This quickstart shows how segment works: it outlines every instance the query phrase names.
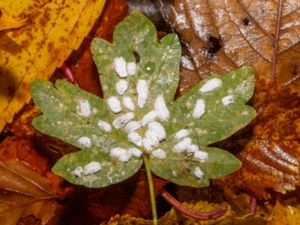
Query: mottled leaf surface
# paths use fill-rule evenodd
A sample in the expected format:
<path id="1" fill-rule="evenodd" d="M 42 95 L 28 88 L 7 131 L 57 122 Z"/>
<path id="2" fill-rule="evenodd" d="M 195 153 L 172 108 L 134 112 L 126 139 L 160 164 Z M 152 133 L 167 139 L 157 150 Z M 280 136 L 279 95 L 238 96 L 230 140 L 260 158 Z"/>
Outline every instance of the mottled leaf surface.
<path id="1" fill-rule="evenodd" d="M 135 10 L 122 22 L 117 26 L 113 36 L 113 44 L 101 39 L 94 39 L 92 43 L 92 53 L 99 71 L 104 94 L 104 100 L 99 98 L 63 81 L 57 81 L 55 86 L 45 81 L 36 81 L 30 86 L 34 100 L 44 113 L 33 121 L 34 126 L 41 131 L 56 137 L 78 147 L 81 151 L 66 155 L 58 161 L 53 170 L 71 182 L 91 187 L 102 187 L 119 182 L 133 175 L 142 166 L 142 160 L 136 156 L 122 162 L 118 158 L 111 156 L 112 149 L 118 147 L 125 148 L 127 153 L 130 147 L 139 148 L 145 156 L 150 158 L 151 170 L 157 175 L 178 184 L 197 187 L 207 186 L 210 179 L 222 177 L 234 171 L 240 167 L 240 162 L 230 153 L 220 149 L 207 147 L 211 143 L 224 139 L 243 127 L 252 120 L 255 115 L 254 109 L 244 104 L 252 97 L 254 82 L 254 74 L 248 66 L 222 76 L 216 75 L 200 83 L 184 96 L 174 102 L 174 97 L 178 83 L 181 51 L 179 40 L 175 34 L 167 35 L 158 42 L 155 27 L 145 16 Z M 123 126 L 119 127 L 115 125 L 116 120 L 131 113 L 133 117 L 129 120 L 140 122 L 145 115 L 153 110 L 157 113 L 163 107 L 154 107 L 158 95 L 163 97 L 171 117 L 164 119 L 158 117 L 154 120 L 161 125 L 167 136 L 149 150 L 143 142 L 142 146 L 136 143 L 131 143 L 127 136 L 131 131 L 127 131 Z M 175 137 L 177 132 L 182 129 L 188 130 L 192 143 L 200 149 L 200 154 L 209 154 L 202 160 L 194 157 L 194 153 L 185 151 L 179 153 L 174 150 L 174 146 L 182 141 Z M 79 176 L 75 175 L 75 170 L 95 161 L 102 165 L 101 170 L 91 174 Z M 135 73 L 121 76 L 115 62 L 122 57 L 126 64 L 132 63 L 136 65 Z M 138 102 L 140 93 L 137 89 L 138 83 L 144 79 L 148 85 L 149 94 L 145 100 L 145 105 L 141 106 Z M 204 101 L 205 108 L 202 116 L 194 116 L 196 102 L 200 99 Z M 108 100 L 111 96 L 120 102 L 120 111 L 114 112 L 109 105 Z M 134 110 L 125 108 L 121 100 L 125 97 L 129 97 L 133 100 Z M 143 125 L 135 131 L 143 138 L 147 137 L 146 133 L 151 129 L 148 125 Z M 121 95 L 117 90 L 117 85 L 121 80 L 128 83 L 128 88 Z M 97 125 L 100 120 L 108 123 L 112 127 L 112 131 L 106 132 Z M 153 152 L 161 148 L 167 156 L 163 158 L 155 157 Z M 210 86 L 212 79 L 216 80 L 219 85 L 207 91 L 200 91 Z M 200 170 L 201 176 L 195 175 L 195 170 Z"/>

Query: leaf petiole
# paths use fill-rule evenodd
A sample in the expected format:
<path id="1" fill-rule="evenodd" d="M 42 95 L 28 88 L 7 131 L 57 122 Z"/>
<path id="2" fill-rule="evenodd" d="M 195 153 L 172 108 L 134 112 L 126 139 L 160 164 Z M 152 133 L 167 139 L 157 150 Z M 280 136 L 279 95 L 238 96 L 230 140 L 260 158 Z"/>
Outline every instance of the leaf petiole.
<path id="1" fill-rule="evenodd" d="M 150 198 L 152 211 L 153 225 L 157 225 L 158 224 L 157 213 L 156 203 L 154 187 L 152 178 L 152 174 L 151 173 L 149 159 L 148 161 L 147 155 L 144 155 L 143 158 L 144 163 L 146 171 L 147 179 L 148 183 L 149 191 Z"/>

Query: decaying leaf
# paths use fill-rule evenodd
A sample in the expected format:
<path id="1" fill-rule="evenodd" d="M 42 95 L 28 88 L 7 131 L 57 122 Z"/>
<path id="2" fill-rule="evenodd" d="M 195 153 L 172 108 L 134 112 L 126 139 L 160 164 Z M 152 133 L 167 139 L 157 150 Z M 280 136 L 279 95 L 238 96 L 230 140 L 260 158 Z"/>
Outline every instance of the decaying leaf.
<path id="1" fill-rule="evenodd" d="M 32 215 L 42 220 L 42 224 L 46 224 L 54 215 L 57 203 L 56 200 L 58 197 L 47 184 L 46 179 L 42 177 L 37 173 L 20 161 L 14 160 L 1 160 L 0 165 L 0 199 L 1 203 L 0 208 L 0 223 L 7 225 L 16 225 L 20 218 Z"/>
<path id="2" fill-rule="evenodd" d="M 237 156 L 244 163 L 242 169 L 225 180 L 223 184 L 229 186 L 236 184 L 238 188 L 246 189 L 258 197 L 268 197 L 266 189 L 270 188 L 284 193 L 289 190 L 293 190 L 299 183 L 299 162 L 300 158 L 298 130 L 299 124 L 299 78 L 299 52 L 300 42 L 299 35 L 300 29 L 298 25 L 299 19 L 298 15 L 300 10 L 298 1 L 283 1 L 283 10 L 282 15 L 278 14 L 277 9 L 281 1 L 212 1 L 179 0 L 174 2 L 174 6 L 170 7 L 168 18 L 174 29 L 178 31 L 180 37 L 185 46 L 185 54 L 182 58 L 180 93 L 184 92 L 205 77 L 211 74 L 229 71 L 242 65 L 250 65 L 254 67 L 257 79 L 254 97 L 251 102 L 256 108 L 258 114 L 253 124 L 237 138 L 230 139 L 226 144 L 221 146 L 236 152 Z M 280 30 L 278 43 L 276 41 L 276 29 L 279 25 Z M 276 84 L 271 81 L 272 75 L 275 75 Z M 274 45 L 278 46 L 278 52 L 274 50 Z M 271 66 L 277 62 L 276 67 Z"/>
<path id="3" fill-rule="evenodd" d="M 221 217 L 217 219 L 205 221 L 196 220 L 192 218 L 184 216 L 177 212 L 173 208 L 160 218 L 158 224 L 163 225 L 223 225 L 251 225 L 255 224 L 260 225 L 265 225 L 269 222 L 258 216 L 248 215 L 240 217 L 241 216 L 236 216 L 232 210 L 228 209 L 227 213 Z M 126 215 L 121 216 L 117 215 L 113 217 L 107 222 L 100 223 L 103 225 L 121 225 L 128 224 L 145 225 L 152 225 L 152 221 L 144 220 L 140 218 L 136 218 Z M 195 210 L 206 211 L 210 211 L 219 206 L 216 204 L 208 204 L 210 203 L 200 201 L 194 204 L 188 204 L 184 203 Z"/>
<path id="4" fill-rule="evenodd" d="M 274 210 L 274 214 L 272 220 L 267 224 L 270 225 L 295 225 L 299 224 L 300 218 L 300 211 L 299 204 L 297 207 L 290 205 L 285 205 L 277 201 Z"/>
<path id="5" fill-rule="evenodd" d="M 257 0 L 247 1 L 220 1 L 176 0 L 171 8 L 169 18 L 170 22 L 178 32 L 181 39 L 185 44 L 187 48 L 189 58 L 183 58 L 185 69 L 195 69 L 198 76 L 198 80 L 211 74 L 218 73 L 222 74 L 241 66 L 246 65 L 252 65 L 256 72 L 257 78 L 270 80 L 272 75 L 272 61 L 274 61 L 274 55 L 273 53 L 276 34 L 276 27 L 278 23 L 277 17 L 280 17 L 277 12 L 279 1 L 261 1 Z M 300 29 L 298 25 L 300 20 L 298 15 L 300 12 L 300 6 L 298 1 L 292 0 L 283 1 L 283 10 L 281 20 L 280 33 L 278 45 L 278 61 L 276 79 L 281 82 L 286 82 L 292 80 L 295 76 L 299 74 L 299 35 Z M 299 82 L 293 84 L 296 91 L 299 90 Z M 187 84 L 182 88 L 188 88 Z"/>
<path id="6" fill-rule="evenodd" d="M 0 132 L 6 123 L 12 121 L 14 114 L 20 110 L 24 104 L 30 100 L 29 85 L 32 80 L 37 78 L 48 79 L 57 67 L 61 66 L 73 49 L 77 49 L 83 39 L 88 33 L 101 11 L 105 1 L 103 0 L 79 0 L 74 2 L 70 0 L 62 1 L 37 0 L 33 1 L 30 0 L 17 2 L 8 0 L 0 2 L 1 13 L 0 20 L 0 30 L 2 30 L 0 36 L 0 94 L 0 110 L 2 113 L 0 119 Z"/>
<path id="7" fill-rule="evenodd" d="M 255 115 L 255 111 L 244 103 L 252 96 L 254 85 L 254 75 L 248 66 L 222 76 L 216 75 L 202 82 L 180 99 L 173 101 L 177 86 L 180 51 L 180 44 L 175 34 L 166 35 L 158 44 L 155 26 L 144 16 L 136 10 L 115 28 L 113 44 L 100 39 L 95 39 L 92 43 L 92 52 L 97 66 L 101 74 L 100 78 L 103 86 L 104 99 L 100 99 L 67 82 L 60 80 L 56 81 L 55 88 L 50 82 L 38 80 L 32 83 L 31 88 L 34 101 L 40 107 L 44 114 L 33 121 L 34 126 L 42 132 L 58 138 L 83 150 L 63 156 L 52 169 L 58 174 L 73 183 L 93 187 L 103 187 L 120 182 L 132 176 L 142 165 L 141 155 L 143 154 L 150 158 L 151 170 L 158 176 L 180 185 L 200 187 L 209 185 L 209 179 L 222 177 L 232 172 L 240 167 L 240 163 L 229 152 L 216 148 L 206 146 L 229 136 L 239 129 L 245 126 Z M 177 120 L 178 115 L 183 119 Z"/>

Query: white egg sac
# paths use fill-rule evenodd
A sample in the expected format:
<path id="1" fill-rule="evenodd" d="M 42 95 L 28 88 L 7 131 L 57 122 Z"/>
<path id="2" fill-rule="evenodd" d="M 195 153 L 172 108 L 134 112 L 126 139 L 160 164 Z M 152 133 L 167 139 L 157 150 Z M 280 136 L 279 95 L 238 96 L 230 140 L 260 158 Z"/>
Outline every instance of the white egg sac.
<path id="1" fill-rule="evenodd" d="M 160 139 L 158 135 L 154 130 L 148 129 L 145 134 L 145 137 L 150 140 L 151 144 L 151 146 L 155 147 L 156 146 L 159 144 Z"/>
<path id="2" fill-rule="evenodd" d="M 102 130 L 106 132 L 110 132 L 112 129 L 111 125 L 108 123 L 104 121 L 100 120 L 99 120 L 97 124 Z"/>
<path id="3" fill-rule="evenodd" d="M 72 173 L 77 177 L 81 177 L 81 173 L 83 172 L 83 168 L 80 166 L 78 167 L 76 167 Z"/>
<path id="4" fill-rule="evenodd" d="M 123 79 L 119 80 L 116 84 L 116 90 L 119 95 L 123 95 L 126 91 L 128 88 L 128 81 L 127 81 Z"/>
<path id="5" fill-rule="evenodd" d="M 134 62 L 128 62 L 127 65 L 127 71 L 128 75 L 132 76 L 133 75 L 136 73 L 137 67 L 136 63 Z"/>
<path id="6" fill-rule="evenodd" d="M 136 132 L 133 132 L 129 133 L 127 137 L 128 137 L 129 141 L 136 145 L 140 147 L 142 146 L 142 140 L 143 140 L 141 136 Z"/>
<path id="7" fill-rule="evenodd" d="M 207 159 L 208 155 L 208 153 L 203 151 L 198 150 L 194 152 L 194 156 L 196 159 L 203 160 Z"/>
<path id="8" fill-rule="evenodd" d="M 127 64 L 124 58 L 122 57 L 116 57 L 115 59 L 114 57 L 113 64 L 114 68 L 117 74 L 122 78 L 127 77 Z"/>
<path id="9" fill-rule="evenodd" d="M 131 97 L 127 96 L 124 96 L 123 99 L 123 104 L 128 110 L 133 111 L 135 110 L 135 106 Z"/>
<path id="10" fill-rule="evenodd" d="M 200 168 L 199 167 L 195 167 L 194 172 L 195 177 L 198 179 L 202 179 L 204 174 Z"/>
<path id="11" fill-rule="evenodd" d="M 147 100 L 149 94 L 148 85 L 147 81 L 145 80 L 138 80 L 136 88 L 137 89 L 138 99 L 138 106 L 141 108 L 143 108 Z"/>
<path id="12" fill-rule="evenodd" d="M 205 104 L 203 99 L 198 99 L 196 102 L 196 104 L 193 111 L 192 116 L 195 118 L 200 118 L 205 112 Z"/>
<path id="13" fill-rule="evenodd" d="M 189 130 L 186 129 L 182 129 L 178 131 L 175 135 L 176 140 L 177 139 L 180 139 L 188 136 L 189 134 Z"/>
<path id="14" fill-rule="evenodd" d="M 114 123 L 112 123 L 115 128 L 118 129 L 124 127 L 130 120 L 134 118 L 134 113 L 130 112 L 128 113 L 127 113 L 121 116 L 116 118 L 113 122 Z"/>
<path id="15" fill-rule="evenodd" d="M 177 153 L 180 153 L 186 151 L 189 147 L 190 145 L 191 147 L 192 142 L 191 138 L 187 137 L 188 138 L 185 138 L 181 141 L 175 145 L 173 151 Z"/>
<path id="16" fill-rule="evenodd" d="M 83 171 L 84 175 L 89 175 L 94 174 L 100 171 L 101 169 L 102 168 L 100 163 L 98 162 L 91 162 L 83 167 Z"/>
<path id="17" fill-rule="evenodd" d="M 230 95 L 223 97 L 221 101 L 222 101 L 223 105 L 227 106 L 228 105 L 234 103 L 234 96 L 233 95 Z"/>
<path id="18" fill-rule="evenodd" d="M 193 152 L 191 153 L 198 151 L 199 151 L 199 147 L 197 145 L 193 144 L 189 146 L 187 150 L 187 152 Z"/>
<path id="19" fill-rule="evenodd" d="M 142 156 L 143 152 L 140 150 L 136 148 L 130 148 L 128 149 L 134 157 L 140 158 Z"/>
<path id="20" fill-rule="evenodd" d="M 122 162 L 126 162 L 130 160 L 132 156 L 132 155 L 131 151 L 127 150 L 126 149 L 117 147 L 118 148 L 115 148 L 111 149 L 110 154 L 110 156 L 117 158 L 118 160 Z"/>
<path id="21" fill-rule="evenodd" d="M 142 144 L 146 151 L 148 151 L 148 152 L 152 150 L 153 148 L 154 147 L 152 141 L 148 138 L 146 137 L 142 139 Z"/>
<path id="22" fill-rule="evenodd" d="M 145 115 L 142 119 L 141 121 L 143 126 L 147 125 L 148 123 L 152 122 L 156 119 L 157 115 L 155 111 L 151 111 Z"/>
<path id="23" fill-rule="evenodd" d="M 130 121 L 125 127 L 125 129 L 124 127 L 126 133 L 130 133 L 140 128 L 142 125 L 140 121 Z"/>
<path id="24" fill-rule="evenodd" d="M 222 80 L 218 78 L 213 78 L 209 80 L 198 90 L 202 93 L 209 92 L 222 86 Z"/>
<path id="25" fill-rule="evenodd" d="M 154 109 L 159 119 L 163 120 L 161 121 L 166 121 L 168 120 L 170 115 L 169 112 L 168 108 L 167 108 L 163 95 L 159 95 L 156 99 L 154 105 Z"/>
<path id="26" fill-rule="evenodd" d="M 159 138 L 160 141 L 166 138 L 166 132 L 164 128 L 159 122 L 154 121 L 148 124 L 148 128 L 156 133 L 158 138 Z"/>
<path id="27" fill-rule="evenodd" d="M 78 140 L 78 143 L 82 146 L 88 148 L 92 147 L 91 146 L 91 139 L 89 137 L 83 136 L 84 137 L 80 137 Z"/>
<path id="28" fill-rule="evenodd" d="M 90 105 L 88 100 L 81 100 L 80 99 L 79 104 L 77 108 L 78 112 L 77 110 L 78 115 L 85 117 L 86 117 L 90 116 L 91 112 L 91 110 Z"/>
<path id="29" fill-rule="evenodd" d="M 113 113 L 119 113 L 121 110 L 121 106 L 120 102 L 118 98 L 114 96 L 111 97 L 107 99 L 107 103 L 109 107 Z"/>
<path id="30" fill-rule="evenodd" d="M 165 151 L 161 149 L 158 149 L 151 152 L 151 153 L 153 157 L 160 159 L 166 159 L 166 155 Z"/>

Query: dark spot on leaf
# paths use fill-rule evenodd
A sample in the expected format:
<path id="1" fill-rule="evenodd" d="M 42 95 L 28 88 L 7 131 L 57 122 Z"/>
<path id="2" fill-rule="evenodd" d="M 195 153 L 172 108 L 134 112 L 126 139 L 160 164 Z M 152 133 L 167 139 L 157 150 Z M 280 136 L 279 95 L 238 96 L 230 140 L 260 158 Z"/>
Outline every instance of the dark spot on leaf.
<path id="1" fill-rule="evenodd" d="M 245 26 L 248 26 L 250 21 L 249 22 L 249 18 L 247 17 L 245 17 L 242 21 Z"/>
<path id="2" fill-rule="evenodd" d="M 210 36 L 209 39 L 209 44 L 208 53 L 214 54 L 218 52 L 221 48 L 222 47 L 220 43 L 220 39 L 213 36 Z"/>
<path id="3" fill-rule="evenodd" d="M 0 19 L 2 16 L 2 11 L 0 9 Z"/>
<path id="4" fill-rule="evenodd" d="M 133 50 L 133 54 L 135 58 L 135 62 L 138 63 L 140 62 L 140 54 L 138 52 L 134 51 Z"/>
<path id="5" fill-rule="evenodd" d="M 220 50 L 222 46 L 221 44 L 221 40 L 218 38 L 213 36 L 209 36 L 207 43 L 207 46 L 205 48 L 206 53 L 207 53 L 206 57 L 209 59 L 212 59 L 215 54 Z"/>

